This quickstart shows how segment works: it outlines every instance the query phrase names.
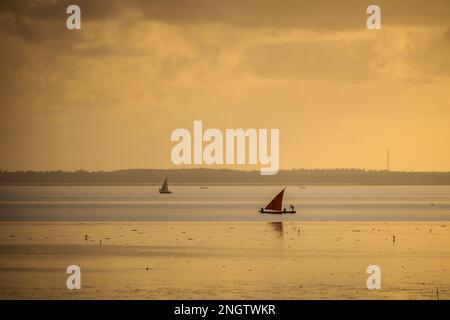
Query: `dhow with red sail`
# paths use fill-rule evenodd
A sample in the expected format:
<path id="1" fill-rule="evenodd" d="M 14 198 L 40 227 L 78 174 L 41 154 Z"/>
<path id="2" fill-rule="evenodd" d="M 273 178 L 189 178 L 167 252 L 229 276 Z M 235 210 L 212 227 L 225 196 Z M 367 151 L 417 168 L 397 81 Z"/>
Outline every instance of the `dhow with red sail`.
<path id="1" fill-rule="evenodd" d="M 290 210 L 286 210 L 286 208 L 283 208 L 283 198 L 285 189 L 283 189 L 279 194 L 275 196 L 275 198 L 264 208 L 262 208 L 258 211 L 261 213 L 268 214 L 295 214 L 296 212 L 294 206 L 290 205 Z"/>

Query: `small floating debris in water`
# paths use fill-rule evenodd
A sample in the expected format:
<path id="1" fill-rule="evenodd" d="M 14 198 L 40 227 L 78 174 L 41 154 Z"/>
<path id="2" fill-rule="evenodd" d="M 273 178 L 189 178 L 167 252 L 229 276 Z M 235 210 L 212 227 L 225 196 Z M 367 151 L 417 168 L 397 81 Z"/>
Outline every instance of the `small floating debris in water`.
<path id="1" fill-rule="evenodd" d="M 89 236 L 87 235 L 85 235 L 84 238 L 86 241 L 88 240 Z"/>
<path id="2" fill-rule="evenodd" d="M 361 230 L 352 230 L 352 232 L 361 232 Z"/>
<path id="3" fill-rule="evenodd" d="M 130 231 L 131 231 L 135 232 L 139 230 L 137 229 L 131 229 Z"/>
<path id="4" fill-rule="evenodd" d="M 9 235 L 9 237 L 13 238 L 17 236 L 14 235 Z"/>

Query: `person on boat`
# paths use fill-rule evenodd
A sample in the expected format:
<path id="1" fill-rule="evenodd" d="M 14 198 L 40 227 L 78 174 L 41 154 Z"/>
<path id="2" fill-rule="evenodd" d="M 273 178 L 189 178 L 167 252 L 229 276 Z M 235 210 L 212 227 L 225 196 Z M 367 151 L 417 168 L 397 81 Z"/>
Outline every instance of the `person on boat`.
<path id="1" fill-rule="evenodd" d="M 294 211 L 295 207 L 294 206 L 290 204 L 289 206 L 290 206 L 291 211 Z"/>

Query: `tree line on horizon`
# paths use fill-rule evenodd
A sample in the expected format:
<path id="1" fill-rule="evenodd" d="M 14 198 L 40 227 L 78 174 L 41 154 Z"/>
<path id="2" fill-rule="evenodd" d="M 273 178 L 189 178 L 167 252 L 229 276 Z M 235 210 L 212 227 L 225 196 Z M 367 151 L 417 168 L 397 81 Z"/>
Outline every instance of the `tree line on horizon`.
<path id="1" fill-rule="evenodd" d="M 408 184 L 429 185 L 450 185 L 450 172 L 413 172 L 378 170 L 352 169 L 301 169 L 281 170 L 274 176 L 261 176 L 258 170 L 250 171 L 245 171 L 229 169 L 212 169 L 198 168 L 196 169 L 133 169 L 109 171 L 87 171 L 83 170 L 71 171 L 64 171 L 60 170 L 50 171 L 0 171 L 0 184 L 160 184 L 165 177 L 169 177 L 170 183 L 181 184 L 290 184 L 333 184 L 402 185 Z"/>

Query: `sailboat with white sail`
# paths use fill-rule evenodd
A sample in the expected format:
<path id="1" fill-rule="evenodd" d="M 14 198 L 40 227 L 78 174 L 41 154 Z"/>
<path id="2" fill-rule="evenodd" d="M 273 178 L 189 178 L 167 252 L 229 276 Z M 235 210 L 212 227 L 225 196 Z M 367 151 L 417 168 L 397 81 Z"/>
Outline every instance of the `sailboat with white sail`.
<path id="1" fill-rule="evenodd" d="M 285 189 L 283 189 L 279 194 L 275 196 L 272 200 L 265 208 L 262 208 L 258 211 L 263 214 L 295 214 L 296 212 L 294 206 L 290 205 L 290 210 L 286 210 L 286 208 L 283 208 L 283 198 Z"/>
<path id="2" fill-rule="evenodd" d="M 166 177 L 162 186 L 159 190 L 159 193 L 162 194 L 170 194 L 171 192 L 168 187 L 168 178 Z"/>

